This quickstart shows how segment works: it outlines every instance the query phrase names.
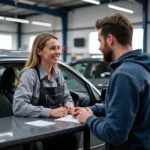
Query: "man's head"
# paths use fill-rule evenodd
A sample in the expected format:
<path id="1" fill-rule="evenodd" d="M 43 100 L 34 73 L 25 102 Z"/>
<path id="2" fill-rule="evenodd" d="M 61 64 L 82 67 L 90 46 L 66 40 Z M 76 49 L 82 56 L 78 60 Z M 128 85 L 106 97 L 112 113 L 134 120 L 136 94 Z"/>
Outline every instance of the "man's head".
<path id="1" fill-rule="evenodd" d="M 118 48 L 121 47 L 132 46 L 132 41 L 133 29 L 132 25 L 128 19 L 123 16 L 123 15 L 119 13 L 115 13 L 114 15 L 105 17 L 103 19 L 99 19 L 97 20 L 95 25 L 98 30 L 98 40 L 100 41 L 101 45 L 100 44 L 100 49 L 102 52 L 104 56 L 104 61 L 108 62 L 112 62 L 114 59 L 113 57 L 114 51 L 116 48 L 117 46 Z"/>

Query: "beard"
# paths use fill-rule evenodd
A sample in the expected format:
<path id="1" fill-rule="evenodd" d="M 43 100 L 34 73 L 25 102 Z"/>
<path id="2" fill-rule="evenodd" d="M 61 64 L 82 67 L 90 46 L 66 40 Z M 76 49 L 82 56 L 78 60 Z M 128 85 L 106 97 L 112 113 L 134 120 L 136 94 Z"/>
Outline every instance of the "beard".
<path id="1" fill-rule="evenodd" d="M 104 56 L 103 60 L 105 63 L 109 63 L 113 61 L 113 50 L 109 47 L 107 43 L 105 42 L 103 50 L 103 58 Z"/>

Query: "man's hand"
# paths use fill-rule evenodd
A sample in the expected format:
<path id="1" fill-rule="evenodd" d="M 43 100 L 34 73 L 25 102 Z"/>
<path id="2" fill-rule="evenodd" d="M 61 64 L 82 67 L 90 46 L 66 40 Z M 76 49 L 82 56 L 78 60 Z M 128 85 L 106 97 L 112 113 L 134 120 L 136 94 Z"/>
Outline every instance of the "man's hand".
<path id="1" fill-rule="evenodd" d="M 68 110 L 64 107 L 58 107 L 60 108 L 52 109 L 50 111 L 50 116 L 53 117 L 63 117 L 68 114 Z"/>
<path id="2" fill-rule="evenodd" d="M 89 108 L 81 108 L 79 106 L 73 114 L 73 118 L 74 117 L 81 123 L 85 124 L 87 119 L 89 119 L 87 118 L 93 115 L 93 114 L 92 110 Z"/>
<path id="3" fill-rule="evenodd" d="M 75 119 L 78 114 L 79 116 L 80 111 L 82 110 L 86 110 L 86 108 L 79 107 L 75 107 L 75 109 L 73 113 L 72 114 L 72 115 Z"/>

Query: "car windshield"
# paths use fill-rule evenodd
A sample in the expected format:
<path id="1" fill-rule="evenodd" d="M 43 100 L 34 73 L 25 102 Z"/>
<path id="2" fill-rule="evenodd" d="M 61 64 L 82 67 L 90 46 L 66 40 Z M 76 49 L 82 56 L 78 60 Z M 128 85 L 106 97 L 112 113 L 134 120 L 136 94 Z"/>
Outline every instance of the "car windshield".
<path id="1" fill-rule="evenodd" d="M 87 78 L 109 78 L 110 76 L 110 70 L 109 65 L 105 64 L 102 62 L 80 62 L 70 65 L 77 70 Z"/>

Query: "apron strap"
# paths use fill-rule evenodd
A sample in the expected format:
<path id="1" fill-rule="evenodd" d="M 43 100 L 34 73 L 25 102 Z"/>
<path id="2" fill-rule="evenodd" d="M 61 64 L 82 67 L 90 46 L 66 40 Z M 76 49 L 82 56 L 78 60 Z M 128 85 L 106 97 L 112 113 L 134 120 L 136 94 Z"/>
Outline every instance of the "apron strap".
<path id="1" fill-rule="evenodd" d="M 41 78 L 40 80 L 40 75 L 39 70 L 36 65 L 35 69 L 37 72 L 38 77 L 40 82 L 40 84 L 43 88 L 43 84 Z"/>

